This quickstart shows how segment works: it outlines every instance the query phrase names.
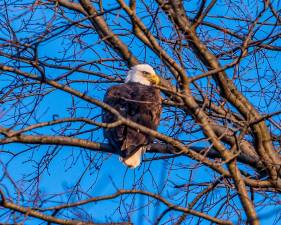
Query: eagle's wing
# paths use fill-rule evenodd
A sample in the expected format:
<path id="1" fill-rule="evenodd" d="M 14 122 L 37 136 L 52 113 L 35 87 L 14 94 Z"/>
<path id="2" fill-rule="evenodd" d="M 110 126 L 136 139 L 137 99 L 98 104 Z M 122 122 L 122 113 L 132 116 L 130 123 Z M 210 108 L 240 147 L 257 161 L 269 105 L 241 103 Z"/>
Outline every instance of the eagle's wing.
<path id="1" fill-rule="evenodd" d="M 118 111 L 123 117 L 128 118 L 128 113 L 133 110 L 130 109 L 132 105 L 128 103 L 126 99 L 131 99 L 132 97 L 132 91 L 133 91 L 130 86 L 125 85 L 121 85 L 117 86 L 114 86 L 108 89 L 103 101 Z M 127 138 L 128 134 L 128 128 L 124 126 L 119 126 L 117 127 L 108 129 L 104 129 L 104 136 L 108 139 L 110 144 L 113 145 L 114 148 L 119 151 L 119 154 L 121 154 L 121 147 L 123 146 L 124 142 Z M 117 120 L 116 116 L 109 112 L 104 110 L 103 115 L 103 122 L 107 123 L 111 123 L 116 121 Z"/>
<path id="2" fill-rule="evenodd" d="M 147 127 L 152 129 L 156 129 L 160 122 L 161 106 L 160 90 L 150 87 L 135 83 L 129 83 L 111 87 L 107 92 L 103 101 L 116 109 L 122 116 Z M 104 129 L 104 136 L 108 139 L 110 144 L 116 149 L 123 158 L 128 158 L 138 152 L 144 152 L 144 146 L 145 146 L 152 142 L 153 138 L 134 129 L 124 126 L 119 126 L 117 127 L 108 129 Z M 110 123 L 116 121 L 117 118 L 110 112 L 104 111 L 103 114 L 103 122 Z"/>

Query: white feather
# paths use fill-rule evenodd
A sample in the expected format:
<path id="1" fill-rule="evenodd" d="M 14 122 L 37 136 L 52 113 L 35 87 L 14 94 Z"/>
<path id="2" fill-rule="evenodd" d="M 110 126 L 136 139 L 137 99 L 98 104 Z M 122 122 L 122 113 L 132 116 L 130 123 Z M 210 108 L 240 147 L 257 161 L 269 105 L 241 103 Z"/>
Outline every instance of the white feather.
<path id="1" fill-rule="evenodd" d="M 125 158 L 120 157 L 119 160 L 124 164 L 130 168 L 133 169 L 139 166 L 141 162 L 142 158 L 142 156 L 145 152 L 146 151 L 146 147 L 141 147 L 138 151 L 131 156 L 130 157 L 123 159 Z"/>
<path id="2" fill-rule="evenodd" d="M 146 64 L 140 64 L 135 66 L 134 66 L 129 70 L 126 78 L 125 83 L 131 82 L 135 82 L 140 83 L 144 85 L 151 85 L 150 81 L 144 77 L 142 72 L 144 71 L 149 73 L 151 74 L 155 74 L 155 72 L 153 68 L 150 65 Z"/>

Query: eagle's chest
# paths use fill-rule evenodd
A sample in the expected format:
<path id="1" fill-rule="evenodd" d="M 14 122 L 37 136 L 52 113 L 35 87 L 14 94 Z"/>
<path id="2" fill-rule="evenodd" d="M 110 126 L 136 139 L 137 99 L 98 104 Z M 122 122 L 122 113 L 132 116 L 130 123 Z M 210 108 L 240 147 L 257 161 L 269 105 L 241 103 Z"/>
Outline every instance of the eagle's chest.
<path id="1" fill-rule="evenodd" d="M 135 85 L 135 86 L 128 95 L 129 94 L 127 101 L 128 111 L 129 114 L 133 114 L 151 111 L 152 108 L 157 105 L 161 103 L 159 103 L 160 92 L 156 89 L 152 87 L 141 85 Z"/>

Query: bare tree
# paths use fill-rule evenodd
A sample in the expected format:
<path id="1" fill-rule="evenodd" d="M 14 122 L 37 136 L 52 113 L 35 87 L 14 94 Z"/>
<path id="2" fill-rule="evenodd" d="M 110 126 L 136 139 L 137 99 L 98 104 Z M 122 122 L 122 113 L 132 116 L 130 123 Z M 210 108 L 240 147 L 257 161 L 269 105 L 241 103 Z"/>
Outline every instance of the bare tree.
<path id="1" fill-rule="evenodd" d="M 280 61 L 281 41 L 281 1 L 267 1 L 203 0 L 199 1 L 161 0 L 152 1 L 42 0 L 2 0 L 1 4 L 0 31 L 0 95 L 1 193 L 0 224 L 211 224 L 260 224 L 264 219 L 276 224 L 280 221 L 281 161 L 280 154 L 281 146 L 281 65 Z M 163 110 L 160 130 L 156 132 L 125 118 L 102 101 L 105 92 L 108 87 L 123 82 L 129 67 L 141 63 L 150 63 L 161 76 L 161 85 L 157 86 L 163 93 Z M 114 149 L 110 148 L 102 134 L 102 128 L 125 125 L 155 137 L 155 142 L 146 154 L 141 166 L 134 170 L 128 170 L 119 162 Z M 114 113 L 118 119 L 114 124 L 101 123 L 101 109 Z"/>

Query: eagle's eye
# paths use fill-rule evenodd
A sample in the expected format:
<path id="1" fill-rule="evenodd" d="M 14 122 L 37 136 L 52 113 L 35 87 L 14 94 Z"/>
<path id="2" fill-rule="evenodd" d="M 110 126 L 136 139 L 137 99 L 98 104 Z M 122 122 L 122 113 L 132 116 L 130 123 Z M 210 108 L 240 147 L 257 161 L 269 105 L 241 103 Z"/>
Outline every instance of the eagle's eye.
<path id="1" fill-rule="evenodd" d="M 143 74 L 145 75 L 149 75 L 150 73 L 146 71 L 142 71 Z"/>

